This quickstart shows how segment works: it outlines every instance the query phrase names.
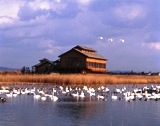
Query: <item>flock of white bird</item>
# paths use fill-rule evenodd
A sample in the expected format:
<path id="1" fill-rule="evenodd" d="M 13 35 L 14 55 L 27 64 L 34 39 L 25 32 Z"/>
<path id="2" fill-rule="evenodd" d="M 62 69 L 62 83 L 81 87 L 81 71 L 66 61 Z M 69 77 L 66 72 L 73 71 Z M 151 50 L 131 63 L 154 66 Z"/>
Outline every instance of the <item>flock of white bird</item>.
<path id="1" fill-rule="evenodd" d="M 158 85 L 151 85 L 149 86 L 145 86 L 141 87 L 135 86 L 131 87 L 123 86 L 118 88 L 117 86 L 112 87 L 102 86 L 96 88 L 84 86 L 82 87 L 78 86 L 74 87 L 68 86 L 55 86 L 48 88 L 37 87 L 23 88 L 25 87 L 17 88 L 6 88 L 2 86 L 0 89 L 0 102 L 2 103 L 6 102 L 9 98 L 16 97 L 20 95 L 32 95 L 34 99 L 39 100 L 45 101 L 48 99 L 49 99 L 55 102 L 57 101 L 61 101 L 61 100 L 65 101 L 73 99 L 76 99 L 76 101 L 80 101 L 85 99 L 94 100 L 101 100 L 105 101 L 108 99 L 110 99 L 114 101 L 118 100 L 122 100 L 130 102 L 138 99 L 139 100 L 147 101 L 150 100 L 156 100 L 156 101 L 160 99 L 160 86 Z"/>
<path id="2" fill-rule="evenodd" d="M 109 42 L 113 42 L 115 40 L 112 38 L 108 38 L 107 41 Z M 121 38 L 117 41 L 124 43 L 125 41 L 125 40 Z M 100 40 L 104 40 L 104 37 L 101 36 L 97 38 Z"/>

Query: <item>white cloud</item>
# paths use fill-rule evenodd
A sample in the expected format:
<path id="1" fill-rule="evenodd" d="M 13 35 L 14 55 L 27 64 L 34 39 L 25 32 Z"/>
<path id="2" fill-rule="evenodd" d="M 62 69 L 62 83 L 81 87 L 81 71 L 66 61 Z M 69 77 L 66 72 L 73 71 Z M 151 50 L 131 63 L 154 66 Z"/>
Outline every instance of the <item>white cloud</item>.
<path id="1" fill-rule="evenodd" d="M 49 1 L 39 0 L 34 0 L 36 1 L 31 1 L 25 4 L 27 5 L 33 9 L 36 10 L 42 9 L 43 10 L 52 10 L 58 13 L 59 11 L 59 13 L 66 8 L 66 6 L 65 2 L 61 2 L 61 0 L 53 0 L 51 1 L 47 0 Z"/>
<path id="2" fill-rule="evenodd" d="M 38 17 L 44 16 L 47 17 L 52 17 L 66 13 L 67 13 L 67 10 L 69 10 L 73 8 L 74 8 L 74 6 L 72 7 L 68 7 L 67 9 L 67 6 L 71 5 L 66 2 L 62 2 L 59 0 L 55 0 L 49 1 L 51 0 L 46 1 L 42 0 L 33 0 L 35 1 L 30 1 L 26 2 L 23 6 L 22 5 L 18 13 L 18 17 L 19 16 L 21 20 L 25 21 L 26 20 L 34 20 Z M 70 12 L 73 13 L 74 13 L 74 11 Z"/>
<path id="3" fill-rule="evenodd" d="M 62 1 L 60 0 L 54 0 L 58 3 L 60 3 Z"/>
<path id="4" fill-rule="evenodd" d="M 13 18 L 7 17 L 0 17 L 0 25 L 3 24 L 3 25 L 8 24 L 13 24 L 15 20 Z"/>
<path id="5" fill-rule="evenodd" d="M 67 5 L 66 3 L 58 2 L 52 2 L 50 3 L 51 7 L 51 11 L 52 10 L 57 13 L 60 14 L 61 14 L 62 11 L 65 10 L 65 9 Z"/>
<path id="6" fill-rule="evenodd" d="M 160 42 L 156 42 L 152 43 L 142 43 L 142 46 L 145 46 L 151 49 L 158 50 L 160 51 Z"/>
<path id="7" fill-rule="evenodd" d="M 43 52 L 50 55 L 54 54 L 54 53 L 53 49 L 47 49 Z"/>
<path id="8" fill-rule="evenodd" d="M 121 3 L 123 4 L 120 4 L 114 8 L 114 14 L 122 20 L 128 20 L 128 21 L 141 18 L 144 18 L 146 14 L 146 10 L 145 7 L 139 4 L 127 4 Z"/>
<path id="9" fill-rule="evenodd" d="M 11 39 L 11 38 L 14 39 L 12 38 L 17 38 L 21 39 L 22 42 L 24 38 L 30 38 L 37 37 L 42 35 L 42 32 L 39 27 L 39 30 L 35 29 L 32 29 L 32 28 L 28 26 L 29 27 L 24 28 L 22 27 L 14 29 L 13 27 L 13 29 L 9 29 L 6 31 L 4 33 L 5 36 Z M 14 34 L 15 33 L 17 34 Z"/>
<path id="10" fill-rule="evenodd" d="M 38 44 L 39 49 L 40 48 L 44 48 L 51 49 L 54 47 L 55 42 L 52 40 L 44 40 L 39 43 Z"/>
<path id="11" fill-rule="evenodd" d="M 32 1 L 28 2 L 28 6 L 29 6 L 33 9 L 35 10 L 40 9 L 46 9 L 46 10 L 50 9 L 50 3 L 48 1 L 40 0 L 34 0 L 36 1 Z"/>
<path id="12" fill-rule="evenodd" d="M 160 50 L 160 42 L 156 43 L 151 43 L 150 42 L 149 47 L 153 49 Z"/>
<path id="13" fill-rule="evenodd" d="M 25 3 L 23 1 L 19 0 L 1 0 L 0 3 L 0 17 L 4 17 L 3 16 L 5 17 L 16 18 L 14 19 L 18 18 L 17 14 L 19 10 L 20 6 L 21 6 Z"/>
<path id="14" fill-rule="evenodd" d="M 77 0 L 77 2 L 81 5 L 86 6 L 90 5 L 90 3 L 94 0 Z"/>

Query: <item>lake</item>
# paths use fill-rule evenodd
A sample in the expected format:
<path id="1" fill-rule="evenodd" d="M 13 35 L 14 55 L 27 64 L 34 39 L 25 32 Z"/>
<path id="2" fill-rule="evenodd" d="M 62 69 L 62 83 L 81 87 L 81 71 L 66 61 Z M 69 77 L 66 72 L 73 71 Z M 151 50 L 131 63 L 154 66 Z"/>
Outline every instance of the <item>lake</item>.
<path id="1" fill-rule="evenodd" d="M 7 102 L 3 103 L 0 103 L 0 126 L 152 126 L 160 126 L 160 101 L 150 100 L 146 101 L 137 99 L 133 101 L 129 102 L 122 100 L 113 100 L 109 97 L 105 100 L 75 100 L 75 97 L 71 100 L 66 100 L 62 99 L 55 102 L 48 98 L 45 101 L 41 100 L 34 99 L 33 95 L 23 94 L 24 95 L 19 95 L 15 97 L 11 97 L 7 98 Z M 6 96 L 4 94 L 0 94 L 1 98 Z M 114 87 L 110 87 L 111 89 Z"/>

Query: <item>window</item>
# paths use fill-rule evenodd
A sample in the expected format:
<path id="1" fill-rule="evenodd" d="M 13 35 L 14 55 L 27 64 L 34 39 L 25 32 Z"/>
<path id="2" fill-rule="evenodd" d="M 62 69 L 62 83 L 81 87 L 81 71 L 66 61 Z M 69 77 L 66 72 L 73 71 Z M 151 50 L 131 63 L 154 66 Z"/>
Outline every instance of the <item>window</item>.
<path id="1" fill-rule="evenodd" d="M 89 67 L 98 68 L 106 68 L 106 64 L 102 63 L 91 62 L 87 62 L 87 66 Z"/>

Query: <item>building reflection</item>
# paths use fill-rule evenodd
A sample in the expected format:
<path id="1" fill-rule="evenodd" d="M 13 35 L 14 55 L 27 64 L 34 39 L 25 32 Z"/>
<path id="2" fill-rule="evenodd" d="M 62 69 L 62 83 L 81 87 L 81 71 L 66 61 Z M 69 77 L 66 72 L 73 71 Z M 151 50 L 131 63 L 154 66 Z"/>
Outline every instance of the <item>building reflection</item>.
<path id="1" fill-rule="evenodd" d="M 85 124 L 89 122 L 98 116 L 101 116 L 104 112 L 106 108 L 106 102 L 70 102 L 64 103 L 65 102 L 57 104 L 57 108 L 56 108 L 58 116 L 62 118 L 62 120 L 64 120 L 71 123 L 72 125 L 76 126 L 80 126 Z"/>

